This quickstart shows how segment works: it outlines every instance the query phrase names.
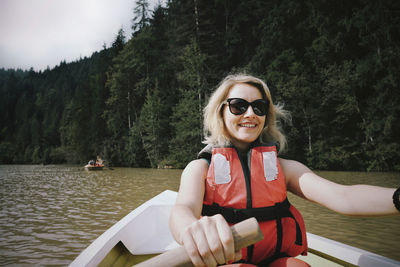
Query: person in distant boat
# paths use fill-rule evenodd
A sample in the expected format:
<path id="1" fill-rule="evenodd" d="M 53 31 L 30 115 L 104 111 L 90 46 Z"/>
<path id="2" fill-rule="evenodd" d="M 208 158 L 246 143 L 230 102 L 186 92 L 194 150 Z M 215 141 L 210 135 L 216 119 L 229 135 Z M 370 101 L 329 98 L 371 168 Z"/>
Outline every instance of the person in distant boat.
<path id="1" fill-rule="evenodd" d="M 96 161 L 96 166 L 102 166 L 103 165 L 103 161 L 98 154 Z"/>
<path id="2" fill-rule="evenodd" d="M 95 161 L 94 160 L 90 160 L 88 163 L 88 165 L 93 166 L 95 166 Z"/>
<path id="3" fill-rule="evenodd" d="M 286 148 L 286 138 L 277 126 L 277 119 L 287 117 L 288 113 L 280 106 L 273 103 L 269 89 L 263 81 L 252 76 L 239 74 L 226 77 L 212 95 L 204 111 L 204 127 L 206 132 L 205 147 L 199 154 L 198 158 L 189 163 L 183 171 L 177 200 L 171 212 L 170 227 L 176 241 L 183 245 L 195 266 L 213 266 L 235 262 L 242 262 L 259 266 L 309 266 L 294 256 L 307 253 L 306 232 L 303 219 L 297 209 L 289 203 L 286 196 L 287 190 L 301 197 L 324 206 L 338 213 L 349 215 L 372 216 L 399 214 L 399 189 L 362 185 L 340 185 L 318 176 L 302 163 L 278 157 L 278 153 Z M 233 238 L 229 225 L 251 217 L 257 218 L 265 238 L 254 245 L 236 252 L 234 251 Z"/>

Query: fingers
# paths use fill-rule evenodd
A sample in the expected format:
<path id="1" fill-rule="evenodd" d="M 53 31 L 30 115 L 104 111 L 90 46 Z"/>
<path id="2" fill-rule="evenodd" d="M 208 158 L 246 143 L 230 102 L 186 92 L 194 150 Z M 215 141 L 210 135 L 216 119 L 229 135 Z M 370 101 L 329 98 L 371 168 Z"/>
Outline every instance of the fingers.
<path id="1" fill-rule="evenodd" d="M 196 222 L 185 229 L 182 235 L 182 241 L 188 255 L 195 266 L 206 266 L 206 265 L 199 253 L 198 245 L 195 243 L 203 243 L 205 242 L 196 241 L 197 235 L 195 237 L 195 233 L 199 231 L 199 226 L 197 222 Z"/>
<path id="2" fill-rule="evenodd" d="M 215 217 L 218 234 L 223 248 L 223 252 L 225 257 L 225 262 L 231 262 L 235 261 L 234 241 L 231 229 L 225 219 L 220 215 L 216 215 Z"/>
<path id="3" fill-rule="evenodd" d="M 182 240 L 186 250 L 190 258 L 195 266 L 215 266 L 218 264 L 222 264 L 235 261 L 237 257 L 241 258 L 240 252 L 235 254 L 234 247 L 233 236 L 228 224 L 220 214 L 212 217 L 204 217 L 187 227 L 183 233 Z"/>
<path id="4" fill-rule="evenodd" d="M 219 218 L 213 217 L 204 217 L 200 220 L 206 221 L 203 225 L 206 236 L 212 255 L 215 259 L 218 264 L 222 264 L 226 262 L 227 262 L 225 258 L 224 248 L 221 242 L 222 242 L 221 237 L 219 234 L 218 228 L 224 227 L 220 225 L 221 223 Z M 229 226 L 227 225 L 229 232 Z M 225 221 L 224 218 L 223 221 Z"/>
<path id="5" fill-rule="evenodd" d="M 194 238 L 196 241 L 197 248 L 200 255 L 202 259 L 207 266 L 216 266 L 217 264 L 217 260 L 214 255 L 212 249 L 214 249 L 213 244 L 209 243 L 210 237 L 207 238 L 207 234 L 208 236 L 212 232 L 209 225 L 206 225 L 210 223 L 209 221 L 205 222 L 205 223 L 201 221 L 200 226 L 201 230 L 194 233 Z"/>

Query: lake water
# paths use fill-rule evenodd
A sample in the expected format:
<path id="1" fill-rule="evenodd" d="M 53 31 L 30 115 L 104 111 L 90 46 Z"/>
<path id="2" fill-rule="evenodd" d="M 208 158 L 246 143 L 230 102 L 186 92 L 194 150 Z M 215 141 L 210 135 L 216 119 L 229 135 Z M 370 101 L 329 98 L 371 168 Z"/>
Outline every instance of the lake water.
<path id="1" fill-rule="evenodd" d="M 0 165 L 0 266 L 66 266 L 97 237 L 132 210 L 150 198 L 167 189 L 174 190 L 178 189 L 181 170 L 166 170 L 123 168 L 93 172 L 89 172 L 78 166 L 52 165 L 43 166 L 35 165 Z M 383 255 L 400 261 L 400 216 L 373 218 L 356 218 L 339 215 L 290 194 L 289 199 L 302 213 L 306 222 L 307 231 Z M 317 172 L 321 175 L 331 180 L 346 184 L 363 183 L 392 187 L 400 186 L 400 173 L 364 173 L 342 172 Z"/>

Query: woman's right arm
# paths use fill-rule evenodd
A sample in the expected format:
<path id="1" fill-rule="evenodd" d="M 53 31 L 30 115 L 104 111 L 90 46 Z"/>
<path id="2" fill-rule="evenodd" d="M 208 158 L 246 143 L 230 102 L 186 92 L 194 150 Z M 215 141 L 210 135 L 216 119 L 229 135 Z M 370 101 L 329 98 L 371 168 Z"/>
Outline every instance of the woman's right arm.
<path id="1" fill-rule="evenodd" d="M 235 256 L 240 260 L 240 255 L 234 253 L 233 237 L 228 224 L 222 216 L 218 215 L 210 217 L 201 217 L 202 208 L 205 188 L 205 179 L 208 169 L 208 163 L 204 160 L 200 159 L 190 162 L 184 170 L 181 177 L 181 182 L 176 203 L 172 210 L 170 218 L 170 227 L 173 235 L 177 242 L 184 246 L 188 254 L 195 266 L 214 266 L 235 260 Z"/>
<path id="2" fill-rule="evenodd" d="M 205 187 L 205 177 L 209 166 L 205 160 L 194 160 L 187 165 L 182 174 L 178 196 L 175 205 L 172 210 L 170 220 L 170 227 L 174 237 L 178 243 L 183 244 L 181 237 L 182 229 L 200 219 Z"/>

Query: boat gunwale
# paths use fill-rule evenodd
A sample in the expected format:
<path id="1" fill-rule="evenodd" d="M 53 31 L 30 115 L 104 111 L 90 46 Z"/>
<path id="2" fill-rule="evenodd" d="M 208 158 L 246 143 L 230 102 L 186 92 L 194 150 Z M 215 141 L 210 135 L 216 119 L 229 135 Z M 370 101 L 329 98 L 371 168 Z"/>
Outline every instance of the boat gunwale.
<path id="1" fill-rule="evenodd" d="M 98 266 L 99 264 L 104 258 L 118 243 L 124 239 L 124 230 L 128 228 L 130 223 L 147 208 L 153 205 L 161 205 L 168 206 L 172 204 L 166 201 L 167 199 L 173 197 L 175 200 L 177 193 L 170 190 L 166 190 L 161 193 L 155 196 L 142 204 L 133 210 L 119 221 L 109 228 L 102 234 L 98 237 L 85 249 L 81 252 L 78 256 L 69 266 L 73 267 L 74 266 Z"/>
<path id="2" fill-rule="evenodd" d="M 151 206 L 171 206 L 175 201 L 178 192 L 167 190 L 152 198 L 139 206 L 107 230 L 88 246 L 69 266 L 98 266 L 110 251 L 120 242 L 124 243 L 124 230 L 129 229 L 129 224 L 146 209 Z M 376 266 L 389 267 L 400 266 L 400 262 L 362 249 L 358 248 L 330 239 L 307 232 L 308 248 L 310 253 L 327 260 L 345 266 Z M 303 260 L 308 256 L 304 256 Z"/>

